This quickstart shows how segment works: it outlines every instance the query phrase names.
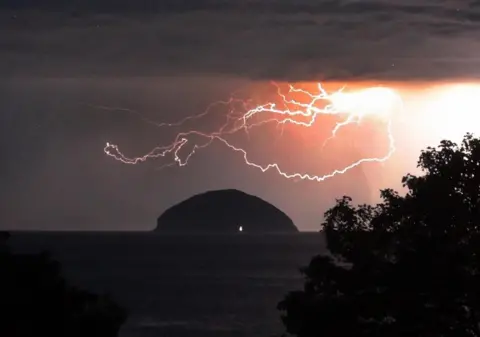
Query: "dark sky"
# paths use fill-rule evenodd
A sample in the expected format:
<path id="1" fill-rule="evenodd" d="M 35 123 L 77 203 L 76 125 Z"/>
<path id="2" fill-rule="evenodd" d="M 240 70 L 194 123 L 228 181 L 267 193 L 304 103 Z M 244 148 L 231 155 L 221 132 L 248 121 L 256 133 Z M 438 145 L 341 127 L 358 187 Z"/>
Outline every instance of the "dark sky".
<path id="1" fill-rule="evenodd" d="M 68 1 L 4 0 L 0 4 L 0 74 L 7 76 L 15 75 L 72 76 L 104 75 L 117 76 L 200 74 L 218 74 L 251 78 L 301 80 L 325 78 L 381 78 L 409 80 L 413 78 L 431 79 L 458 77 L 478 77 L 480 73 L 478 54 L 480 43 L 478 36 L 480 17 L 480 1 L 476 0 L 355 0 L 262 0 L 235 1 L 231 0 L 171 0 L 167 1 L 89 0 Z"/>
<path id="2" fill-rule="evenodd" d="M 98 0 L 65 1 L 57 0 L 2 0 L 0 4 L 0 152 L 2 159 L 0 182 L 0 226 L 8 228 L 63 229 L 147 229 L 154 225 L 155 218 L 167 207 L 193 194 L 216 188 L 238 188 L 266 199 L 282 209 L 304 230 L 317 230 L 323 211 L 345 192 L 367 202 L 379 187 L 378 168 L 359 168 L 348 177 L 320 183 L 289 181 L 272 172 L 262 173 L 243 164 L 241 157 L 217 144 L 195 156 L 188 167 L 157 170 L 159 163 L 155 161 L 136 166 L 123 165 L 104 155 L 103 146 L 108 141 L 119 144 L 131 155 L 142 154 L 161 142 L 166 132 L 141 122 L 138 115 L 117 110 L 101 110 L 98 106 L 122 107 L 139 111 L 149 118 L 161 121 L 174 121 L 202 111 L 210 102 L 226 98 L 237 88 L 249 88 L 263 81 L 376 80 L 409 82 L 418 81 L 451 81 L 459 79 L 477 79 L 480 75 L 480 1 L 420 1 L 398 0 L 385 1 L 229 0 L 154 1 Z M 285 160 L 289 154 L 272 152 Z"/>

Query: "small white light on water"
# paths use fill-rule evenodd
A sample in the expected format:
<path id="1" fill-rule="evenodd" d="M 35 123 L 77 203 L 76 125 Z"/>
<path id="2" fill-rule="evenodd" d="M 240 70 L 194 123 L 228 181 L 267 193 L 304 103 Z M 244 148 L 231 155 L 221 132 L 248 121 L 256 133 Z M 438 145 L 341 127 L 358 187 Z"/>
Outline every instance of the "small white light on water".
<path id="1" fill-rule="evenodd" d="M 241 232 L 243 231 L 243 227 L 241 226 L 240 225 L 238 229 L 240 233 Z"/>

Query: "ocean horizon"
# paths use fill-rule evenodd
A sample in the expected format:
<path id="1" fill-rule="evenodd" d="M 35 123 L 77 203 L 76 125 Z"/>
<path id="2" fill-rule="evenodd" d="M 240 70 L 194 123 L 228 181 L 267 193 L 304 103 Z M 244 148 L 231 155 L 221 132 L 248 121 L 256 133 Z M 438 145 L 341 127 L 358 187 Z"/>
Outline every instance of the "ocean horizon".
<path id="1" fill-rule="evenodd" d="M 12 231 L 11 245 L 14 252 L 36 252 L 47 250 L 61 263 L 68 281 L 73 284 L 92 291 L 109 293 L 129 311 L 129 318 L 120 331 L 120 337 L 166 336 L 170 337 L 209 336 L 268 336 L 279 335 L 284 332 L 277 306 L 287 292 L 301 289 L 304 281 L 299 268 L 308 264 L 313 256 L 326 251 L 323 234 L 316 232 L 306 232 L 274 234 L 241 233 L 225 234 L 179 234 L 131 231 L 125 232 L 101 231 L 96 232 L 62 231 Z"/>

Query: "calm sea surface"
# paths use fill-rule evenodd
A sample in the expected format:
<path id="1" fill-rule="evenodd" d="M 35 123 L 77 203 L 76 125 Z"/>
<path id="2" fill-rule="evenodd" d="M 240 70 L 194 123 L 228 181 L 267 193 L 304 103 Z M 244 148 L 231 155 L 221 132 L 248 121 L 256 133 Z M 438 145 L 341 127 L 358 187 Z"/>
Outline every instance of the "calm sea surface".
<path id="1" fill-rule="evenodd" d="M 163 336 L 168 337 L 236 336 L 267 337 L 284 332 L 276 306 L 286 292 L 302 288 L 302 277 L 297 269 L 307 264 L 312 256 L 325 251 L 325 245 L 319 233 L 308 233 L 281 235 L 250 235 L 246 233 L 235 235 L 167 235 L 147 233 L 13 233 L 11 244 L 16 252 L 36 252 L 46 249 L 51 251 L 57 259 L 61 261 L 66 275 L 72 283 L 94 291 L 105 291 L 111 293 L 117 301 L 129 309 L 130 315 L 127 322 L 122 328 L 120 336 L 125 337 Z"/>

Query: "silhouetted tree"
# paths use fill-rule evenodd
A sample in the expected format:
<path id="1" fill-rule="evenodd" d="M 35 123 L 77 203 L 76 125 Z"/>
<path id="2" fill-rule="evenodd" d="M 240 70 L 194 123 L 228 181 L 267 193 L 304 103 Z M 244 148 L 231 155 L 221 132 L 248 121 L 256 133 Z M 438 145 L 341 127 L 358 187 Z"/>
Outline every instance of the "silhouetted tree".
<path id="1" fill-rule="evenodd" d="M 0 231 L 0 253 L 3 253 L 8 251 L 8 247 L 7 242 L 10 237 L 10 233 L 6 231 Z"/>
<path id="2" fill-rule="evenodd" d="M 83 337 L 87 336 L 100 337 L 116 337 L 120 327 L 126 319 L 126 311 L 105 295 L 98 295 L 69 286 L 61 274 L 61 265 L 51 257 L 46 251 L 39 254 L 15 254 L 7 249 L 1 249 L 0 257 L 0 336 L 11 337 L 37 337 L 41 336 L 56 337 Z M 1 235 L 7 239 L 10 235 Z M 6 246 L 6 242 L 0 245 Z"/>
<path id="3" fill-rule="evenodd" d="M 314 257 L 306 268 L 301 269 L 306 279 L 303 291 L 290 292 L 277 307 L 284 312 L 282 318 L 288 333 L 302 337 L 324 336 L 328 337 L 383 336 L 421 337 L 436 336 L 480 336 L 480 168 L 480 140 L 468 133 L 459 145 L 449 141 L 442 141 L 437 148 L 428 148 L 421 153 L 418 163 L 424 174 L 420 176 L 406 175 L 402 180 L 407 191 L 404 196 L 390 189 L 381 190 L 382 201 L 375 206 L 365 205 L 353 206 L 349 197 L 338 199 L 335 206 L 326 212 L 323 227 L 331 254 Z"/>

